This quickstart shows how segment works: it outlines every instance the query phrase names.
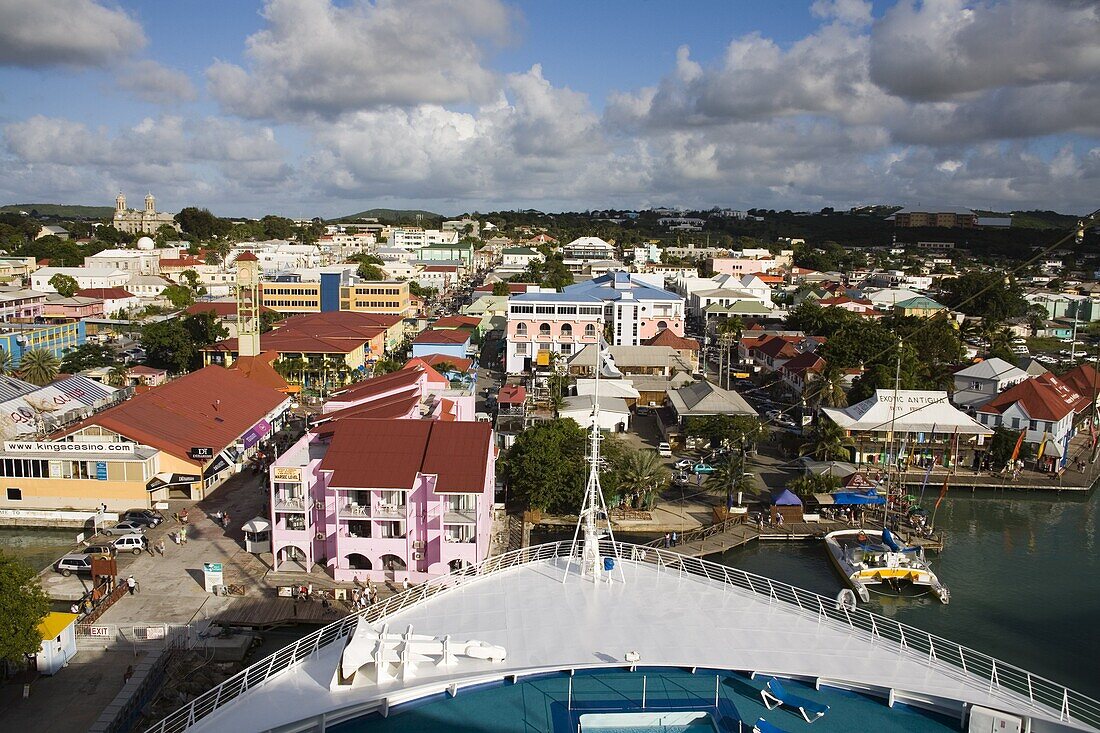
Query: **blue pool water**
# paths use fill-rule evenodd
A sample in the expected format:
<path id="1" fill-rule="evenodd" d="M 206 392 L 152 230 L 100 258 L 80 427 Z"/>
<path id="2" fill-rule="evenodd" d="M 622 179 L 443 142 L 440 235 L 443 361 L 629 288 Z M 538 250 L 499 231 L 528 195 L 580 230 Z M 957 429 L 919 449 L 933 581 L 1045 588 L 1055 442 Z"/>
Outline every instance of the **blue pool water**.
<path id="1" fill-rule="evenodd" d="M 579 673 L 573 678 L 573 692 L 570 698 L 568 674 L 557 674 L 522 680 L 516 684 L 495 684 L 458 692 L 456 697 L 437 696 L 391 709 L 389 717 L 371 715 L 328 728 L 337 733 L 427 733 L 465 731 L 476 733 L 576 733 L 579 715 L 593 712 L 640 711 L 644 675 L 646 692 L 646 710 L 707 710 L 722 733 L 749 731 L 760 716 L 784 730 L 801 730 L 807 726 L 797 711 L 782 709 L 767 711 L 758 693 L 765 682 L 735 673 L 698 670 L 697 674 L 673 669 L 641 669 L 633 673 L 619 671 Z M 830 705 L 830 712 L 813 724 L 813 733 L 835 733 L 870 730 L 880 733 L 940 733 L 959 730 L 958 722 L 901 705 L 889 709 L 884 700 L 828 688 L 819 691 L 800 683 L 786 682 L 791 693 Z M 718 683 L 719 708 L 714 708 L 716 675 Z M 643 733 L 654 733 L 653 727 Z"/>

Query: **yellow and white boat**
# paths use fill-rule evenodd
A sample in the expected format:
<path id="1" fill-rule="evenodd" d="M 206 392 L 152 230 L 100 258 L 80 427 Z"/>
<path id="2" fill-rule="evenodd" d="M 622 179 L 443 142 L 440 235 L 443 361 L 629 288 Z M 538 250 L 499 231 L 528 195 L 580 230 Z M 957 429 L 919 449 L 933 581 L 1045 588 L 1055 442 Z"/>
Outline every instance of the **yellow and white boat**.
<path id="1" fill-rule="evenodd" d="M 942 603 L 947 604 L 950 596 L 948 590 L 935 575 L 919 547 L 907 547 L 899 542 L 889 530 L 853 530 L 835 531 L 826 535 L 825 542 L 829 557 L 840 574 L 863 602 L 870 600 L 870 589 L 883 593 L 902 593 L 907 586 L 929 588 Z"/>

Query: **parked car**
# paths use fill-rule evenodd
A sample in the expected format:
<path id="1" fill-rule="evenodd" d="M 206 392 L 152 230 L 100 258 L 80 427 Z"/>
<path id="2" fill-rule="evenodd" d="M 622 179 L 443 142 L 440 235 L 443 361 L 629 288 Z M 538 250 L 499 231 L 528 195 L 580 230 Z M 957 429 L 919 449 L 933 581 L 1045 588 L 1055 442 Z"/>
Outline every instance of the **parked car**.
<path id="1" fill-rule="evenodd" d="M 695 474 L 712 474 L 717 470 L 712 466 L 705 463 L 699 463 L 694 465 L 693 469 L 692 469 Z"/>
<path id="2" fill-rule="evenodd" d="M 693 461 L 689 459 L 682 459 L 676 462 L 675 466 L 679 471 L 684 471 L 690 468 L 694 465 Z"/>
<path id="3" fill-rule="evenodd" d="M 661 442 L 658 446 L 657 451 L 660 456 L 665 457 L 672 457 L 672 452 L 670 444 L 666 442 Z"/>
<path id="4" fill-rule="evenodd" d="M 123 521 L 128 521 L 137 522 L 151 527 L 155 527 L 163 521 L 163 516 L 155 510 L 149 509 L 129 509 L 122 514 L 120 518 Z"/>
<path id="5" fill-rule="evenodd" d="M 116 535 L 122 535 L 135 533 L 140 534 L 146 531 L 147 525 L 136 521 L 129 520 L 122 521 L 113 526 L 103 529 L 102 533 L 109 537 Z"/>
<path id="6" fill-rule="evenodd" d="M 91 574 L 91 557 L 84 553 L 71 553 L 65 555 L 55 563 L 54 569 L 63 576 L 68 577 L 74 573 Z"/>
<path id="7" fill-rule="evenodd" d="M 116 549 L 113 545 L 108 543 L 109 544 L 97 544 L 85 546 L 82 550 L 84 554 L 91 555 L 103 555 L 114 556 L 116 553 Z"/>
<path id="8" fill-rule="evenodd" d="M 139 555 L 146 549 L 147 541 L 143 535 L 137 534 L 129 534 L 116 538 L 112 544 L 118 552 L 129 551 L 136 555 Z"/>

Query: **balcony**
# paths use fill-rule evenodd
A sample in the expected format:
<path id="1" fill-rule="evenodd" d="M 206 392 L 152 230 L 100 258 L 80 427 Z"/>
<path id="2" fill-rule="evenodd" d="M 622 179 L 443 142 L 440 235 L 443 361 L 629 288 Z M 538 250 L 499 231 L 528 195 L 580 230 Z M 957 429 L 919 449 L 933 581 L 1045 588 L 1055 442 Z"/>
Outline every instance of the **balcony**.
<path id="1" fill-rule="evenodd" d="M 405 520 L 407 516 L 407 504 L 394 505 L 390 504 L 379 503 L 373 510 L 373 517 L 385 519 L 390 519 Z"/>
<path id="2" fill-rule="evenodd" d="M 450 544 L 472 544 L 476 542 L 476 534 L 450 533 L 448 532 L 443 535 L 443 542 Z"/>
<path id="3" fill-rule="evenodd" d="M 473 509 L 467 510 L 458 510 L 448 509 L 445 514 L 443 520 L 444 524 L 476 524 L 477 520 L 476 514 Z"/>
<path id="4" fill-rule="evenodd" d="M 309 507 L 304 497 L 298 496 L 282 496 L 276 495 L 274 507 L 275 511 L 288 512 L 306 512 Z"/>
<path id="5" fill-rule="evenodd" d="M 371 517 L 371 506 L 354 503 L 349 503 L 340 507 L 338 514 L 340 519 L 362 519 Z"/>

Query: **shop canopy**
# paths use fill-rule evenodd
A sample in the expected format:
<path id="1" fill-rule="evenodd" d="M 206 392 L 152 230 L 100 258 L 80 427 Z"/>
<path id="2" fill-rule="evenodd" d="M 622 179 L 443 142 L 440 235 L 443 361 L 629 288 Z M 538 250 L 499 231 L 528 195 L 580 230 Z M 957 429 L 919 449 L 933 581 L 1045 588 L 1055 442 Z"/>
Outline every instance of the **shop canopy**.
<path id="1" fill-rule="evenodd" d="M 839 426 L 853 433 L 864 432 L 887 433 L 892 429 L 899 433 L 937 435 L 990 435 L 994 432 L 950 404 L 947 393 L 938 391 L 900 390 L 895 391 L 880 389 L 871 397 L 857 404 L 844 408 L 821 408 L 822 413 Z"/>
<path id="2" fill-rule="evenodd" d="M 779 506 L 795 506 L 802 505 L 802 500 L 788 489 L 784 489 L 780 491 L 772 494 L 772 504 Z"/>
<path id="3" fill-rule="evenodd" d="M 831 495 L 833 498 L 833 503 L 837 505 L 882 505 L 886 504 L 886 498 L 878 494 L 872 489 L 865 492 L 849 491 L 835 492 Z"/>

